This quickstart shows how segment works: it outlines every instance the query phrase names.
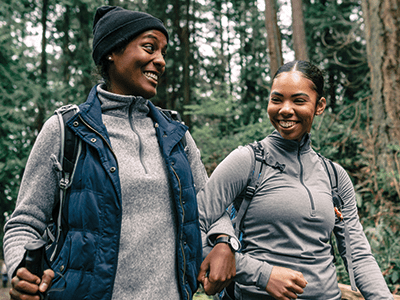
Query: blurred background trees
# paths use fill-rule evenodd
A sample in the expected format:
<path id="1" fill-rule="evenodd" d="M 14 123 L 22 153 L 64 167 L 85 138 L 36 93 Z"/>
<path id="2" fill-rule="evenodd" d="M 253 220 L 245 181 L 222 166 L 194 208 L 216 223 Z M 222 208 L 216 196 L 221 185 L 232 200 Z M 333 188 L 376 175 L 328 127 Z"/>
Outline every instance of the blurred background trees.
<path id="1" fill-rule="evenodd" d="M 271 78 L 280 65 L 295 58 L 308 59 L 323 69 L 325 73 L 328 105 L 324 115 L 316 119 L 312 135 L 315 150 L 343 165 L 349 173 L 355 185 L 361 221 L 389 287 L 396 292 L 400 285 L 400 236 L 399 232 L 400 188 L 400 23 L 400 0 L 196 0 L 111 0 L 107 1 L 81 0 L 3 0 L 0 4 L 0 189 L 1 225 L 13 210 L 25 164 L 35 138 L 43 124 L 56 108 L 64 104 L 84 102 L 91 86 L 99 81 L 91 56 L 92 22 L 96 8 L 100 5 L 119 5 L 128 9 L 146 11 L 163 20 L 170 34 L 166 71 L 153 102 L 162 107 L 179 110 L 200 148 L 209 175 L 226 155 L 239 145 L 262 139 L 272 131 L 266 111 Z M 347 279 L 345 272 L 339 266 L 339 276 L 344 283 Z"/>

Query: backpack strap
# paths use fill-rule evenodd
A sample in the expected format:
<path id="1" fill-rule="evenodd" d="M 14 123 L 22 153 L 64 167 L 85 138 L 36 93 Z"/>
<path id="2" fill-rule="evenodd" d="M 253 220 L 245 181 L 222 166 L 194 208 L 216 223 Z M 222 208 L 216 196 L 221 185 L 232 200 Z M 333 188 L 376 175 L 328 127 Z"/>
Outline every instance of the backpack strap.
<path id="1" fill-rule="evenodd" d="M 79 111 L 79 107 L 76 105 L 66 105 L 56 110 L 55 113 L 57 115 L 60 125 L 60 129 L 61 143 L 59 160 L 62 167 L 61 176 L 59 183 L 60 191 L 59 189 L 58 213 L 53 218 L 56 223 L 55 237 L 49 230 L 47 233 L 55 246 L 50 257 L 50 261 L 53 261 L 58 251 L 58 245 L 62 229 L 62 211 L 66 195 L 67 189 L 71 186 L 77 162 L 81 152 L 82 145 L 81 141 L 70 128 L 66 126 L 66 122 Z"/>
<path id="2" fill-rule="evenodd" d="M 62 166 L 62 177 L 60 181 L 60 188 L 65 190 L 71 186 L 73 177 L 76 165 L 77 159 L 81 151 L 81 142 L 70 128 L 66 126 L 66 122 L 79 111 L 79 107 L 76 105 L 68 105 L 60 108 L 55 111 L 59 119 L 61 132 L 61 147 L 60 162 Z"/>
<path id="3" fill-rule="evenodd" d="M 255 192 L 264 176 L 265 170 L 267 168 L 263 168 L 264 164 L 264 149 L 260 141 L 255 143 L 249 144 L 254 153 L 254 157 L 253 170 L 250 174 L 247 183 L 244 196 L 236 215 L 232 221 L 234 225 L 235 231 L 235 235 L 240 239 L 240 234 L 242 230 L 242 224 L 243 218 L 253 197 Z M 232 209 L 235 209 L 235 206 L 232 206 Z"/>
<path id="4" fill-rule="evenodd" d="M 343 222 L 344 227 L 345 245 L 346 249 L 345 256 L 347 263 L 347 267 L 352 290 L 355 291 L 357 290 L 355 282 L 352 257 L 351 254 L 351 249 L 349 229 L 343 217 L 342 213 L 342 209 L 344 205 L 343 201 L 338 191 L 338 176 L 336 168 L 332 161 L 326 158 L 318 153 L 318 154 L 322 159 L 323 164 L 328 174 L 331 186 L 332 200 L 334 205 L 334 209 L 338 222 Z M 332 253 L 334 256 L 333 245 L 331 242 L 332 246 Z"/>

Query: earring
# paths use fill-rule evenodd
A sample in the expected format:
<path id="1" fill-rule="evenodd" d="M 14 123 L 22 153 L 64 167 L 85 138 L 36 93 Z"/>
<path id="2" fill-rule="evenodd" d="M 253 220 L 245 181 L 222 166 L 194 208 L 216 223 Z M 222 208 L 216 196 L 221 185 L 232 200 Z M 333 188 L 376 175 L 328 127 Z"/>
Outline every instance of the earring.
<path id="1" fill-rule="evenodd" d="M 112 60 L 112 56 L 108 56 L 108 60 Z"/>

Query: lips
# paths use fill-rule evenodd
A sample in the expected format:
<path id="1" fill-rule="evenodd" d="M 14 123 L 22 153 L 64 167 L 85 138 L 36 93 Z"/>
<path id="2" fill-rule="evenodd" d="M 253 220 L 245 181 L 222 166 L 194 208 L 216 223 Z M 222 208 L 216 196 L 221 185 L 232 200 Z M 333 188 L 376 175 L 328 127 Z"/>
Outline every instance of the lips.
<path id="1" fill-rule="evenodd" d="M 145 72 L 143 73 L 146 78 L 151 79 L 157 82 L 158 82 L 158 75 L 154 73 L 150 72 Z"/>
<path id="2" fill-rule="evenodd" d="M 289 128 L 293 127 L 296 123 L 295 121 L 285 121 L 281 120 L 280 122 L 279 120 L 279 125 L 284 128 Z"/>

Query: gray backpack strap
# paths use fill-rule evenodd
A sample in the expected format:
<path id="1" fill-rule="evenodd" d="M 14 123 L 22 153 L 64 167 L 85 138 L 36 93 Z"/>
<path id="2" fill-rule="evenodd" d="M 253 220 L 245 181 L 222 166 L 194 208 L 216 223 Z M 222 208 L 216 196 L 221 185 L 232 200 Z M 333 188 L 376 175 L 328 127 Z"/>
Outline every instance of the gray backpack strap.
<path id="1" fill-rule="evenodd" d="M 318 154 L 322 159 L 322 161 L 328 174 L 331 186 L 332 198 L 335 213 L 337 222 L 343 222 L 344 230 L 345 244 L 346 250 L 345 254 L 351 287 L 353 291 L 357 291 L 354 274 L 352 257 L 351 254 L 352 250 L 351 247 L 349 229 L 346 222 L 344 220 L 342 213 L 342 209 L 344 205 L 343 201 L 338 191 L 338 176 L 336 168 L 331 160 L 328 159 L 319 154 Z"/>
<path id="2" fill-rule="evenodd" d="M 254 151 L 254 157 L 253 172 L 250 174 L 244 196 L 237 213 L 234 219 L 233 218 L 233 222 L 235 229 L 235 235 L 240 239 L 240 232 L 242 232 L 242 224 L 243 218 L 253 197 L 255 192 L 264 176 L 265 169 L 264 164 L 264 149 L 260 142 L 256 142 L 258 143 L 249 144 L 250 148 Z"/>
<path id="3" fill-rule="evenodd" d="M 82 144 L 80 139 L 76 137 L 74 133 L 66 126 L 66 122 L 79 111 L 79 107 L 76 105 L 66 105 L 56 110 L 55 113 L 57 115 L 60 125 L 60 131 L 61 143 L 59 160 L 62 167 L 61 172 L 61 178 L 59 184 L 59 203 L 57 217 L 52 217 L 56 223 L 56 229 L 53 236 L 50 230 L 48 234 L 51 238 L 55 246 L 54 247 L 49 260 L 52 262 L 58 252 L 58 245 L 62 229 L 62 211 L 66 195 L 67 189 L 71 186 L 79 156 L 81 152 Z"/>

